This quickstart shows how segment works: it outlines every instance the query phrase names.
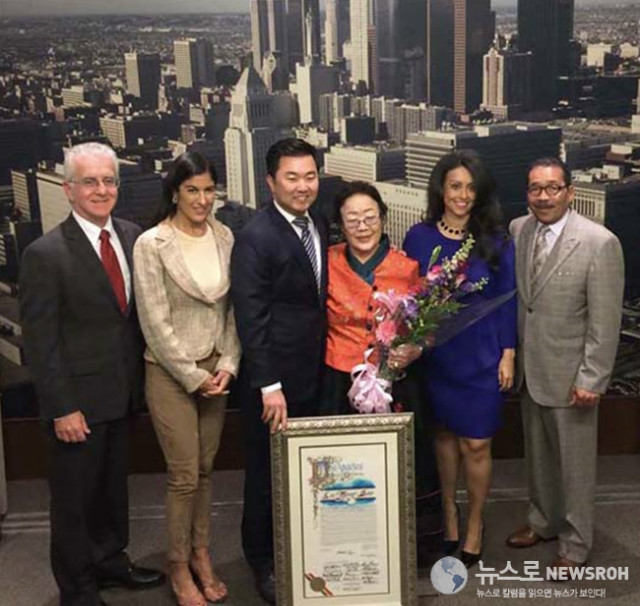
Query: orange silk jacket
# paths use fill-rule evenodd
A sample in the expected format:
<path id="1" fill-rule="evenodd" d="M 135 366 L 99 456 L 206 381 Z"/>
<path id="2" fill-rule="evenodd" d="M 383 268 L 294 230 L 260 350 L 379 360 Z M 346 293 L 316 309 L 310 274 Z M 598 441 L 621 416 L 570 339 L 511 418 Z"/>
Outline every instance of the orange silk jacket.
<path id="1" fill-rule="evenodd" d="M 357 364 L 362 363 L 365 350 L 374 343 L 374 313 L 375 303 L 373 296 L 377 291 L 384 292 L 391 290 L 404 294 L 413 286 L 419 282 L 419 268 L 417 262 L 392 249 L 374 271 L 374 284 L 370 285 L 353 271 L 349 264 L 346 253 L 346 243 L 331 246 L 328 253 L 328 267 L 329 277 L 327 303 L 328 317 L 328 332 L 325 362 L 329 366 L 340 371 L 349 372 Z"/>

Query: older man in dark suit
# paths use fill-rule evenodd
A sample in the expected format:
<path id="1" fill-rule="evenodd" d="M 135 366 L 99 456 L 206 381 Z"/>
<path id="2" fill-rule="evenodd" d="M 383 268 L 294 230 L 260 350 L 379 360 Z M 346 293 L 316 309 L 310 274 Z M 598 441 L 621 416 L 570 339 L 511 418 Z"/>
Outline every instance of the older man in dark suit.
<path id="1" fill-rule="evenodd" d="M 50 444 L 51 540 L 52 570 L 60 591 L 60 606 L 95 606 L 103 604 L 98 589 L 118 584 L 139 589 L 159 585 L 165 579 L 161 573 L 132 565 L 125 551 L 128 541 L 127 416 L 142 403 L 142 341 L 131 290 L 132 249 L 140 230 L 135 224 L 110 218 L 117 199 L 118 163 L 114 151 L 96 142 L 74 146 L 66 155 L 64 189 L 73 211 L 64 222 L 25 249 L 20 276 L 20 308 L 27 359 L 35 384 Z"/>
<path id="2" fill-rule="evenodd" d="M 254 570 L 258 591 L 266 602 L 275 603 L 273 568 L 273 535 L 272 531 L 269 433 L 286 426 L 288 417 L 315 415 L 324 349 L 327 277 L 327 231 L 324 222 L 310 214 L 310 208 L 317 198 L 319 183 L 314 147 L 298 139 L 285 139 L 274 144 L 267 154 L 268 182 L 274 201 L 261 210 L 237 236 L 231 259 L 232 293 L 238 331 L 244 354 L 239 380 L 248 446 L 245 483 L 242 537 L 245 556 Z"/>

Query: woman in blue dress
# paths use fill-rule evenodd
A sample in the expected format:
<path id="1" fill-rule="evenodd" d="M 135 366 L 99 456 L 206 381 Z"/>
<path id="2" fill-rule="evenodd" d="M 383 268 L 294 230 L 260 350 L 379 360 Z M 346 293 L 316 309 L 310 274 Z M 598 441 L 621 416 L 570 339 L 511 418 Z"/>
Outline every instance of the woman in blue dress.
<path id="1" fill-rule="evenodd" d="M 444 343 L 432 349 L 423 357 L 425 386 L 436 425 L 435 448 L 441 484 L 445 532 L 442 551 L 453 554 L 460 544 L 459 511 L 455 498 L 459 470 L 464 469 L 469 502 L 466 532 L 460 558 L 468 568 L 481 559 L 484 528 L 482 513 L 490 486 L 491 466 L 491 440 L 500 426 L 504 392 L 513 386 L 516 333 L 516 302 L 513 296 L 495 310 Z M 476 242 L 469 261 L 467 276 L 473 282 L 485 277 L 489 281 L 482 290 L 467 296 L 463 301 L 467 304 L 502 296 L 515 291 L 514 248 L 501 222 L 501 214 L 495 191 L 495 183 L 477 154 L 466 150 L 447 154 L 435 166 L 429 182 L 428 208 L 425 221 L 412 227 L 407 234 L 403 246 L 408 256 L 419 261 L 421 274 L 425 275 L 432 252 L 437 246 L 441 247 L 439 258 L 450 257 L 459 249 L 467 234 L 472 234 Z"/>

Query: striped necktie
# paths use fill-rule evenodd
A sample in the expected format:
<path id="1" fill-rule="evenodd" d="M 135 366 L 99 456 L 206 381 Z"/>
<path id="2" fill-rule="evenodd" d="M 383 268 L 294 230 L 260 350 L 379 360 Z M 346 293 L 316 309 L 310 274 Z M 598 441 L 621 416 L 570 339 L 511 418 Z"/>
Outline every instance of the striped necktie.
<path id="1" fill-rule="evenodd" d="M 320 281 L 317 256 L 314 243 L 309 228 L 309 218 L 305 216 L 297 217 L 291 223 L 301 230 L 301 240 L 312 267 L 314 274 L 318 291 L 320 288 Z"/>
<path id="2" fill-rule="evenodd" d="M 531 284 L 534 285 L 539 277 L 542 269 L 549 255 L 550 249 L 547 239 L 547 235 L 551 230 L 549 226 L 542 226 L 538 231 L 535 242 L 532 261 Z"/>

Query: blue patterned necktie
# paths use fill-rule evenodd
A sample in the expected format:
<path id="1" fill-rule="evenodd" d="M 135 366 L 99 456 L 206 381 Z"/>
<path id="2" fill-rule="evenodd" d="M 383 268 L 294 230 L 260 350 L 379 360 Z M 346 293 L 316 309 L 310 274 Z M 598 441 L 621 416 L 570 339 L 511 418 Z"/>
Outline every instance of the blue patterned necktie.
<path id="1" fill-rule="evenodd" d="M 309 228 L 309 218 L 305 216 L 297 217 L 291 223 L 301 230 L 301 240 L 314 272 L 317 288 L 320 289 L 320 282 L 317 257 L 314 243 Z"/>

